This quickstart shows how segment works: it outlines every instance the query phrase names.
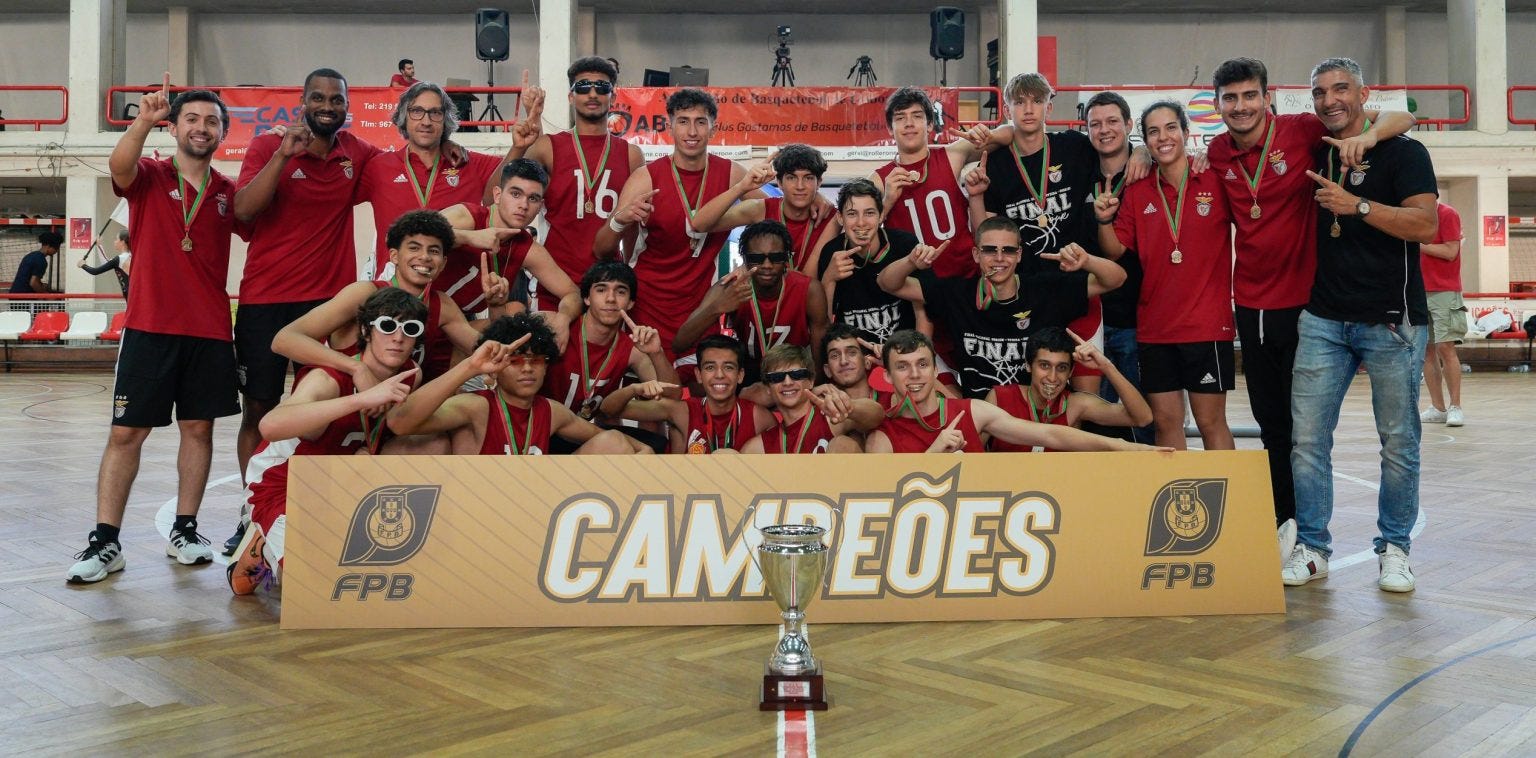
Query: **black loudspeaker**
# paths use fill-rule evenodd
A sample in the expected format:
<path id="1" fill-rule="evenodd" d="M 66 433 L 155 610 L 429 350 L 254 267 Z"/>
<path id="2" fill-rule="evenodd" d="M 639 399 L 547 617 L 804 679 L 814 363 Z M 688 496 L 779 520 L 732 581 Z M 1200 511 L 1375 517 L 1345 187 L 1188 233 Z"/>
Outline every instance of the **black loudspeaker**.
<path id="1" fill-rule="evenodd" d="M 954 60 L 963 58 L 964 53 L 965 20 L 964 11 L 959 8 L 947 6 L 941 6 L 934 9 L 930 15 L 931 34 L 930 51 L 931 57 L 937 60 Z"/>
<path id="2" fill-rule="evenodd" d="M 476 11 L 475 22 L 475 42 L 477 58 L 486 61 L 505 61 L 509 55 L 509 14 L 503 9 L 483 8 Z"/>

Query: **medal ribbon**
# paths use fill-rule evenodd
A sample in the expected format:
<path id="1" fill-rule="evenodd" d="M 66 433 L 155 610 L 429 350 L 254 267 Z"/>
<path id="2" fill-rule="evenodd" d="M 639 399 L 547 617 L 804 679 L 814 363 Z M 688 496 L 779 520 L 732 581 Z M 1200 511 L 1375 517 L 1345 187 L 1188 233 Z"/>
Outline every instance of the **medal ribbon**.
<path id="1" fill-rule="evenodd" d="M 1273 116 L 1268 116 L 1268 125 L 1265 138 L 1255 173 L 1250 177 L 1240 157 L 1235 160 L 1239 169 L 1250 190 L 1253 204 L 1257 207 L 1259 187 L 1262 181 L 1264 169 L 1268 163 L 1269 155 L 1275 129 L 1275 120 Z"/>
<path id="2" fill-rule="evenodd" d="M 212 171 L 210 166 L 197 192 L 197 197 L 188 211 L 187 204 L 187 186 L 174 157 L 172 157 L 173 170 L 176 174 L 183 214 L 184 239 L 190 239 L 190 228 L 200 210 L 206 195 L 206 190 L 211 179 Z"/>
<path id="3" fill-rule="evenodd" d="M 571 134 L 582 172 L 586 182 L 584 186 L 584 200 L 588 202 L 594 202 L 596 194 L 596 180 L 605 170 L 613 140 L 605 133 L 604 138 L 604 148 L 599 162 L 596 171 L 589 171 L 583 148 L 578 135 L 573 130 Z"/>
<path id="4" fill-rule="evenodd" d="M 1158 197 L 1162 205 L 1164 214 L 1173 242 L 1173 247 L 1176 251 L 1179 246 L 1179 239 L 1183 213 L 1185 192 L 1190 172 L 1190 168 L 1186 162 L 1186 169 L 1179 183 L 1176 203 L 1177 207 L 1176 212 L 1169 209 L 1166 198 L 1161 186 L 1161 173 L 1157 172 Z"/>
<path id="5" fill-rule="evenodd" d="M 366 415 L 361 409 L 358 413 L 361 428 L 364 433 L 367 449 L 370 455 L 377 453 L 383 430 L 387 419 L 384 415 L 380 416 L 376 425 L 370 425 Z M 361 361 L 361 355 L 354 356 L 354 360 Z M 359 394 L 357 389 L 354 385 L 353 394 Z"/>
<path id="6" fill-rule="evenodd" d="M 714 415 L 710 412 L 707 399 L 703 404 L 703 410 L 705 415 L 707 440 L 712 452 L 719 449 L 732 448 L 736 429 L 740 420 L 741 407 L 739 403 L 734 406 L 732 413 L 732 419 L 726 426 L 724 430 L 724 448 L 718 444 L 714 428 Z"/>
<path id="7" fill-rule="evenodd" d="M 1048 171 L 1050 159 L 1050 143 L 1048 135 L 1045 140 L 1038 183 L 1032 182 L 1024 166 L 1025 157 L 1019 153 L 1016 142 L 1010 143 L 1010 150 L 1015 160 L 1016 169 L 1026 185 L 1027 189 L 1040 208 L 1043 215 L 1046 211 L 1045 197 L 1049 187 L 1049 178 Z M 1037 183 L 1039 188 L 1038 193 L 1036 189 Z"/>
<path id="8" fill-rule="evenodd" d="M 584 394 L 583 401 L 592 397 L 599 377 L 605 374 L 616 349 L 619 339 L 617 333 L 613 336 L 605 356 L 596 374 L 590 373 L 590 359 L 587 347 L 587 331 L 585 319 L 582 319 L 580 334 L 582 343 L 580 353 L 582 377 L 582 386 Z"/>
<path id="9" fill-rule="evenodd" d="M 707 185 L 709 166 L 708 156 L 706 156 L 705 165 L 699 186 L 696 200 L 690 203 L 685 190 L 682 179 L 675 162 L 668 159 L 678 193 L 684 204 L 690 221 L 696 213 L 698 208 L 702 207 L 704 200 L 703 196 Z"/>
<path id="10" fill-rule="evenodd" d="M 411 154 L 407 151 L 405 158 L 406 168 L 405 173 L 409 180 L 419 203 L 419 207 L 424 209 L 428 207 L 437 176 L 441 159 L 441 152 L 434 158 L 429 175 L 427 185 L 424 192 L 415 174 L 410 162 Z"/>
<path id="11" fill-rule="evenodd" d="M 430 306 L 430 296 L 431 290 L 429 285 L 425 288 L 420 296 L 416 296 L 418 300 Z M 389 281 L 391 286 L 404 291 L 399 284 L 397 275 L 392 275 Z"/>
<path id="12" fill-rule="evenodd" d="M 530 406 L 528 419 L 525 429 L 525 433 L 522 446 L 518 446 L 514 426 L 508 405 L 501 394 L 500 390 L 496 390 L 498 401 L 500 405 L 509 442 L 512 448 L 511 455 L 524 455 L 531 446 L 531 435 L 534 422 L 534 409 Z"/>
<path id="13" fill-rule="evenodd" d="M 788 437 L 782 424 L 779 429 L 779 436 L 781 444 L 781 451 L 784 453 L 799 453 L 803 452 L 803 445 L 808 431 L 811 426 L 816 414 L 816 410 L 813 406 L 802 420 L 802 425 L 795 446 L 791 451 L 787 443 Z"/>
<path id="14" fill-rule="evenodd" d="M 753 316 L 753 326 L 757 335 L 760 354 L 765 354 L 770 347 L 768 343 L 768 335 L 772 333 L 778 325 L 779 309 L 776 304 L 774 311 L 774 316 L 771 324 L 765 328 L 755 283 L 749 279 L 749 286 L 751 290 L 751 309 Z M 780 290 L 781 298 L 784 290 L 781 283 Z"/>
<path id="15" fill-rule="evenodd" d="M 1108 194 L 1113 197 L 1119 197 L 1126 180 L 1124 169 L 1119 174 L 1119 181 L 1111 187 L 1112 177 L 1106 178 L 1103 182 L 1101 186 L 1096 186 L 1095 198 L 1102 194 Z"/>
<path id="16" fill-rule="evenodd" d="M 1328 157 L 1327 170 L 1329 174 L 1329 178 L 1336 183 L 1341 184 L 1344 176 L 1344 168 L 1342 164 L 1337 165 L 1337 173 L 1335 173 L 1335 148 L 1330 146 L 1328 153 Z M 1362 133 L 1368 131 L 1371 126 L 1371 120 L 1367 117 Z"/>
<path id="17" fill-rule="evenodd" d="M 1025 392 L 1031 415 L 1031 420 L 1040 423 L 1051 423 L 1066 412 L 1069 393 L 1062 393 L 1059 398 L 1059 407 L 1053 411 L 1049 403 L 1043 411 L 1035 403 L 1033 387 L 1026 387 Z"/>
<path id="18" fill-rule="evenodd" d="M 810 253 L 809 248 L 812 242 L 811 237 L 817 225 L 813 219 L 808 217 L 805 221 L 805 231 L 798 249 L 792 252 L 792 256 L 795 270 L 799 270 L 805 258 Z M 790 220 L 785 216 L 785 204 L 782 198 L 779 205 L 778 220 L 788 228 Z"/>
<path id="19" fill-rule="evenodd" d="M 877 253 L 871 254 L 866 253 L 863 257 L 863 262 L 859 265 L 859 269 L 872 262 L 879 263 L 883 261 L 889 253 L 891 249 L 891 244 L 887 235 L 884 239 L 884 245 Z M 884 234 L 881 230 L 877 235 Z M 880 235 L 876 237 L 880 240 Z"/>
<path id="20" fill-rule="evenodd" d="M 938 421 L 937 426 L 931 427 L 927 424 L 923 416 L 916 408 L 910 396 L 905 396 L 900 406 L 895 409 L 893 416 L 899 416 L 901 411 L 910 409 L 920 427 L 929 432 L 940 432 L 947 424 L 947 417 L 946 396 L 941 394 L 937 396 L 938 410 Z"/>
<path id="21" fill-rule="evenodd" d="M 984 275 L 978 278 L 975 303 L 977 310 L 985 310 L 995 301 L 995 288 Z M 1019 278 L 1017 274 L 1012 277 L 1016 293 L 1019 286 Z"/>

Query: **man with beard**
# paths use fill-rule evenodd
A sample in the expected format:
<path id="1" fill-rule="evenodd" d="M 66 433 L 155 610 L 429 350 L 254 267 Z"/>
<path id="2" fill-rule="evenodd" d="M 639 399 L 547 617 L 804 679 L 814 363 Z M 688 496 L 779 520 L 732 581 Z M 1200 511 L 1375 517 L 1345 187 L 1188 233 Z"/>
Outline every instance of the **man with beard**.
<path id="1" fill-rule="evenodd" d="M 838 231 L 835 211 L 819 192 L 827 164 L 820 152 L 809 145 L 795 143 L 781 147 L 766 161 L 754 167 L 742 180 L 699 210 L 694 219 L 697 228 L 709 231 L 726 231 L 741 226 L 769 220 L 784 224 L 790 235 L 791 269 L 815 277 L 814 265 L 817 250 Z M 764 186 L 775 177 L 783 197 L 736 201 L 741 197 Z"/>
<path id="2" fill-rule="evenodd" d="M 229 122 L 228 111 L 216 93 L 204 90 L 187 91 L 170 100 L 168 73 L 162 89 L 143 95 L 137 117 L 112 150 L 108 163 L 115 193 L 129 201 L 130 224 L 137 243 L 134 279 L 116 369 L 111 429 L 98 474 L 95 528 L 66 576 L 71 583 L 94 583 L 125 567 L 119 533 L 129 492 L 139 470 L 142 447 L 153 427 L 170 425 L 174 409 L 179 434 L 177 507 L 166 555 L 183 565 L 207 564 L 213 558 L 206 539 L 198 535 L 196 520 L 210 469 L 214 418 L 238 413 L 235 367 L 226 283 L 232 233 L 238 228 L 231 206 L 236 185 L 211 167 L 211 161 Z M 146 137 L 164 120 L 177 145 L 173 157 L 162 160 L 142 156 Z"/>
<path id="3" fill-rule="evenodd" d="M 1015 417 L 1041 423 L 1081 428 L 1085 422 L 1104 427 L 1146 426 L 1152 422 L 1153 412 L 1147 401 L 1118 369 L 1094 346 L 1067 330 L 1051 327 L 1039 331 L 1031 337 L 1027 352 L 1029 383 L 1022 386 L 1015 384 L 999 386 L 988 392 L 985 399 Z M 1077 363 L 1094 364 L 1118 391 L 1124 403 L 1110 403 L 1095 394 L 1071 391 L 1069 379 Z M 995 452 L 1056 452 L 1049 448 L 1013 444 L 999 439 L 992 439 L 987 448 Z"/>
<path id="4" fill-rule="evenodd" d="M 364 278 L 373 279 L 388 252 L 385 241 L 389 226 L 405 212 L 420 209 L 441 210 L 460 203 L 483 203 L 490 193 L 504 159 L 483 153 L 469 152 L 464 166 L 454 160 L 459 150 L 450 140 L 459 124 L 453 103 L 440 85 L 429 82 L 417 82 L 402 93 L 393 115 L 393 121 L 406 144 L 403 149 L 381 155 L 364 169 L 355 202 L 371 202 L 373 209 L 376 238 L 375 257 L 364 266 Z"/>
<path id="5" fill-rule="evenodd" d="M 608 119 L 615 97 L 617 71 L 608 58 L 586 57 L 573 62 L 567 70 L 569 87 L 568 101 L 576 121 L 572 130 L 544 136 L 540 125 L 545 93 L 535 86 L 525 93 L 530 111 L 513 129 L 514 143 L 508 158 L 526 157 L 543 165 L 550 177 L 544 212 L 550 231 L 544 245 L 570 281 L 578 281 L 595 261 L 592 240 L 616 209 L 619 190 L 645 162 L 640 148 L 609 132 Z M 553 311 L 559 301 L 541 280 L 531 303 L 536 310 Z"/>
<path id="6" fill-rule="evenodd" d="M 259 423 L 283 395 L 290 362 L 270 349 L 278 331 L 356 280 L 356 255 L 352 218 L 353 195 L 365 167 L 381 151 L 343 128 L 348 116 L 347 80 L 334 69 L 320 68 L 306 76 L 301 103 L 304 123 L 293 125 L 282 136 L 268 132 L 253 139 L 243 161 L 234 200 L 235 217 L 249 224 L 250 232 L 234 332 L 243 411 L 236 449 L 242 475 L 260 439 Z"/>
<path id="7" fill-rule="evenodd" d="M 981 274 L 964 277 L 939 277 L 931 270 L 945 254 L 942 249 L 919 245 L 907 256 L 893 262 L 879 273 L 878 284 L 885 292 L 912 303 L 925 306 L 938 329 L 943 330 L 956 345 L 961 387 L 967 397 L 980 398 L 996 385 L 1016 383 L 1027 372 L 1026 349 L 1030 335 L 1045 326 L 1063 327 L 1086 311 L 1088 299 L 1113 289 L 1124 280 L 1124 271 L 1112 261 L 1087 254 L 1076 244 L 1068 244 L 1058 253 L 1042 253 L 1040 257 L 1057 262 L 1060 271 L 1018 271 L 1022 254 L 1017 224 L 1008 218 L 992 217 L 977 227 L 977 245 L 969 253 Z M 964 255 L 959 250 L 947 255 Z"/>

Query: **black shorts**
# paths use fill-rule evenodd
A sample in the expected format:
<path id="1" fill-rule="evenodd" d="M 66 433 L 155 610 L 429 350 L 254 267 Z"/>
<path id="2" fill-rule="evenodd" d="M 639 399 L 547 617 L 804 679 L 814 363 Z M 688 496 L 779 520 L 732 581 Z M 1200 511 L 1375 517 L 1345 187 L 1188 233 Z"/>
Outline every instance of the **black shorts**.
<path id="1" fill-rule="evenodd" d="M 1235 387 L 1233 342 L 1229 341 L 1208 341 L 1191 343 L 1138 343 L 1138 361 L 1141 374 L 1141 390 L 1145 393 L 1184 391 L 1195 393 L 1216 393 L 1232 391 Z"/>
<path id="2" fill-rule="evenodd" d="M 295 303 L 244 304 L 238 305 L 234 329 L 235 351 L 240 392 L 253 400 L 275 404 L 282 396 L 290 362 L 284 357 L 271 351 L 272 340 L 281 329 L 301 317 L 327 300 L 314 300 Z"/>
<path id="3" fill-rule="evenodd" d="M 174 407 L 176 420 L 210 420 L 239 413 L 234 354 L 230 342 L 212 339 L 124 329 L 117 362 L 112 411 L 112 425 L 142 428 L 168 426 L 171 422 Z"/>

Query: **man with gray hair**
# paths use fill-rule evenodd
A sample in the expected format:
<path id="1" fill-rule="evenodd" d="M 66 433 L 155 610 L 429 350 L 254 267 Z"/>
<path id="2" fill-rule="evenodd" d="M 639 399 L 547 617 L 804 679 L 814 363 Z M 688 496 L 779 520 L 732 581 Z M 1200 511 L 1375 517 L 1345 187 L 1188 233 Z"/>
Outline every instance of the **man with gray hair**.
<path id="1" fill-rule="evenodd" d="M 1349 166 L 1331 141 L 1315 171 L 1307 172 L 1316 185 L 1318 258 L 1310 298 L 1299 320 L 1291 403 L 1294 447 L 1291 458 L 1295 483 L 1297 541 L 1282 569 L 1283 583 L 1295 587 L 1326 576 L 1331 538 L 1328 529 L 1333 503 L 1331 448 L 1343 399 L 1362 364 L 1369 374 L 1375 423 L 1383 446 L 1377 520 L 1381 535 L 1374 540 L 1380 570 L 1378 587 L 1389 592 L 1412 592 L 1415 583 L 1408 559 L 1411 530 L 1418 515 L 1420 435 L 1417 395 L 1429 320 L 1420 268 L 1419 244 L 1435 239 L 1437 183 L 1427 149 L 1403 135 L 1379 141 Z M 1311 74 L 1313 108 L 1334 140 L 1344 140 L 1366 131 L 1371 126 L 1364 107 L 1369 91 L 1354 60 L 1330 57 L 1318 65 Z"/>
<path id="2" fill-rule="evenodd" d="M 459 125 L 454 105 L 441 85 L 430 82 L 418 82 L 402 92 L 393 115 L 393 121 L 405 142 L 403 149 L 383 155 L 368 163 L 358 190 L 357 202 L 372 202 L 376 234 L 375 259 L 363 265 L 364 278 L 373 279 L 379 261 L 387 258 L 386 231 L 395 219 L 405 212 L 418 209 L 441 210 L 460 203 L 484 205 L 505 158 L 470 151 L 464 165 L 455 165 L 445 154 L 445 149 Z"/>

